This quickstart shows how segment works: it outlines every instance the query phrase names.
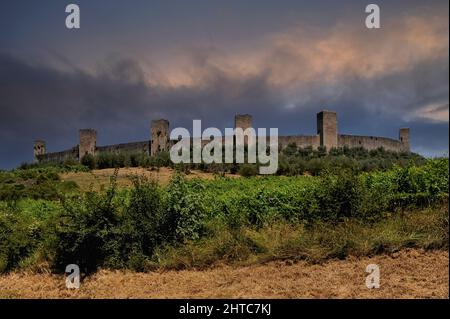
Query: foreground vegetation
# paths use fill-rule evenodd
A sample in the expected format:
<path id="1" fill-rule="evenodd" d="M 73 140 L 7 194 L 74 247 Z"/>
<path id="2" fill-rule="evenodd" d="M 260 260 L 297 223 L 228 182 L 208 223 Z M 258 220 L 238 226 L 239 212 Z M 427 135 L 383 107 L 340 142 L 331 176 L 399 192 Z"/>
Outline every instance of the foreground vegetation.
<path id="1" fill-rule="evenodd" d="M 324 169 L 317 177 L 305 176 L 284 177 L 276 176 L 233 179 L 218 177 L 214 180 L 186 180 L 182 173 L 176 174 L 167 186 L 162 186 L 151 180 L 136 175 L 131 188 L 118 189 L 113 175 L 110 187 L 105 191 L 100 192 L 57 189 L 53 191 L 57 199 L 21 197 L 0 202 L 0 272 L 15 269 L 49 269 L 61 273 L 67 264 L 77 263 L 86 274 L 100 268 L 147 270 L 157 268 L 205 267 L 219 262 L 244 263 L 286 258 L 318 261 L 328 258 L 342 258 L 348 255 L 363 255 L 394 251 L 408 246 L 429 249 L 448 247 L 448 159 L 433 159 L 422 165 L 395 166 L 389 170 L 368 172 L 340 168 L 336 170 Z M 22 170 L 39 176 L 41 167 Z M 56 189 L 62 183 L 55 179 Z"/>
<path id="2" fill-rule="evenodd" d="M 184 245 L 170 246 L 157 250 L 158 259 L 153 263 L 146 265 L 149 269 L 160 267 L 174 269 L 196 268 L 200 269 L 214 264 L 227 263 L 245 265 L 276 260 L 304 260 L 316 263 L 335 258 L 342 259 L 348 256 L 371 256 L 382 253 L 393 253 L 405 248 L 440 249 L 448 248 L 448 215 L 447 208 L 443 206 L 438 208 L 410 211 L 404 215 L 396 215 L 368 224 L 360 220 L 347 220 L 337 224 L 319 222 L 310 226 L 279 221 L 264 226 L 258 229 L 247 227 L 240 228 L 238 231 L 212 224 L 211 234 L 199 241 L 190 241 Z"/>

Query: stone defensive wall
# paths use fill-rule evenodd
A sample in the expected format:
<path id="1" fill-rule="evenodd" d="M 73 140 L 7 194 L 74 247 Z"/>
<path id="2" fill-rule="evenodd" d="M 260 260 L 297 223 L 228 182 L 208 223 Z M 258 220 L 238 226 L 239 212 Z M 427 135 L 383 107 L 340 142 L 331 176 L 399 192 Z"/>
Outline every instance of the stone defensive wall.
<path id="1" fill-rule="evenodd" d="M 126 143 L 104 146 L 100 146 L 96 148 L 96 154 L 105 153 L 116 153 L 114 154 L 123 153 L 142 153 L 148 155 L 150 155 L 150 141 L 141 141 L 143 142 L 138 142 Z"/>
<path id="2" fill-rule="evenodd" d="M 318 148 L 320 145 L 320 136 L 318 135 L 310 135 L 312 136 L 305 135 L 301 135 L 299 136 L 279 136 L 278 140 L 279 148 L 282 149 L 286 148 L 289 144 L 294 144 L 298 147 L 305 148 L 303 147 L 308 147 L 310 146 L 314 148 Z"/>
<path id="3" fill-rule="evenodd" d="M 338 146 L 351 148 L 362 147 L 368 150 L 372 150 L 377 149 L 382 147 L 386 150 L 391 151 L 409 151 L 403 144 L 400 140 L 396 140 L 391 138 L 371 136 L 366 136 L 348 135 L 338 134 Z"/>
<path id="4" fill-rule="evenodd" d="M 37 155 L 35 155 L 36 159 L 40 162 L 63 162 L 67 160 L 78 160 L 79 152 L 78 146 L 76 146 L 68 150 L 57 152 L 48 153 Z"/>
<path id="5" fill-rule="evenodd" d="M 170 147 L 177 141 L 170 140 L 169 120 L 161 119 L 152 121 L 150 131 L 150 140 L 139 142 L 126 143 L 103 146 L 97 146 L 97 132 L 92 129 L 83 129 L 79 131 L 79 144 L 65 151 L 49 153 L 46 152 L 46 142 L 42 140 L 36 140 L 34 144 L 34 161 L 38 162 L 74 160 L 81 161 L 84 156 L 89 155 L 95 155 L 105 153 L 138 153 L 153 156 L 162 151 L 169 151 Z M 353 148 L 360 147 L 370 150 L 381 148 L 391 151 L 398 152 L 410 152 L 409 133 L 409 128 L 400 128 L 398 139 L 375 136 L 366 136 L 338 134 L 337 116 L 336 112 L 323 110 L 317 114 L 317 135 L 304 135 L 278 136 L 279 149 L 283 149 L 289 145 L 294 144 L 298 147 L 308 147 L 317 148 L 322 147 L 327 150 L 344 147 Z M 235 116 L 235 128 L 241 128 L 243 129 L 252 128 L 252 116 L 248 114 Z M 202 140 L 202 147 L 210 141 Z"/>

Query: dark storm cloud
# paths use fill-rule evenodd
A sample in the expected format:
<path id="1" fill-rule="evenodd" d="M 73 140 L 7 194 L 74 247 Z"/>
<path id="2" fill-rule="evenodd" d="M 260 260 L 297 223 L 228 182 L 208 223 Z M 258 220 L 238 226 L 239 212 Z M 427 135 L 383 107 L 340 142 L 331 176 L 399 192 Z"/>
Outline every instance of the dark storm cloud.
<path id="1" fill-rule="evenodd" d="M 414 148 L 428 154 L 445 150 L 448 143 L 448 123 L 410 120 L 404 117 L 410 105 L 415 103 L 428 104 L 448 97 L 448 91 L 443 88 L 446 84 L 445 75 L 448 70 L 428 65 L 428 68 L 441 71 L 428 73 L 425 79 L 420 65 L 410 71 L 371 80 L 350 76 L 341 79 L 341 84 L 333 86 L 333 90 L 323 85 L 320 79 L 308 84 L 308 103 L 296 105 L 290 109 L 283 106 L 288 102 L 283 93 L 269 84 L 269 71 L 263 70 L 258 74 L 241 78 L 229 74 L 199 59 L 194 67 L 202 70 L 202 85 L 182 86 L 152 85 L 146 81 L 145 74 L 138 62 L 131 60 L 121 60 L 111 64 L 94 73 L 89 73 L 76 69 L 59 70 L 45 65 L 33 65 L 0 53 L 0 107 L 2 114 L 0 119 L 1 153 L 2 166 L 9 167 L 32 158 L 32 140 L 39 138 L 47 139 L 49 151 L 68 148 L 77 144 L 77 132 L 79 128 L 92 127 L 99 131 L 99 143 L 104 144 L 149 139 L 149 124 L 152 119 L 163 117 L 170 120 L 172 126 L 184 126 L 190 128 L 192 119 L 197 118 L 204 120 L 204 125 L 221 127 L 231 126 L 234 113 L 250 113 L 254 115 L 256 125 L 262 127 L 279 127 L 282 134 L 313 134 L 315 130 L 315 112 L 324 107 L 336 109 L 339 117 L 339 128 L 341 132 L 359 134 L 378 134 L 396 137 L 400 126 L 410 126 L 412 130 L 411 137 Z M 434 90 L 417 90 L 421 82 L 434 83 Z M 390 112 L 380 112 L 389 107 L 395 109 Z"/>
<path id="2" fill-rule="evenodd" d="M 406 14 L 383 20 L 385 29 L 370 32 L 361 27 L 359 17 L 357 23 L 348 23 L 336 16 L 324 29 L 303 24 L 278 27 L 276 32 L 260 37 L 258 51 L 252 46 L 226 50 L 227 46 L 216 45 L 181 47 L 179 56 L 168 55 L 164 60 L 142 59 L 150 50 L 140 48 L 141 40 L 136 40 L 136 51 L 104 58 L 99 52 L 90 52 L 84 47 L 70 46 L 68 40 L 62 47 L 82 51 L 83 61 L 75 60 L 55 49 L 47 50 L 53 54 L 39 62 L 32 50 L 19 56 L 6 53 L 1 44 L 7 38 L 0 38 L 0 168 L 10 168 L 32 159 L 33 139 L 45 139 L 49 152 L 65 149 L 78 144 L 78 128 L 97 128 L 99 145 L 149 139 L 149 128 L 151 119 L 168 118 L 172 127 L 182 126 L 190 129 L 193 119 L 203 119 L 203 126 L 232 127 L 235 113 L 251 113 L 256 127 L 278 127 L 281 134 L 316 134 L 315 113 L 324 108 L 337 110 L 340 133 L 387 136 L 397 138 L 399 127 L 410 127 L 412 149 L 427 155 L 448 153 L 448 15 L 448 2 L 441 10 L 435 1 L 434 7 L 410 11 Z M 68 38 L 91 48 L 101 36 L 85 35 L 92 28 L 87 28 Z M 8 46 L 21 37 L 7 37 Z M 124 36 L 133 46 L 133 36 Z M 108 41 L 112 48 L 116 42 Z M 5 19 L 12 26 L 14 21 Z"/>
<path id="3" fill-rule="evenodd" d="M 163 117 L 171 120 L 172 125 L 181 125 L 190 127 L 193 118 L 204 119 L 206 124 L 219 126 L 232 125 L 234 111 L 239 110 L 254 111 L 274 108 L 278 103 L 267 87 L 263 78 L 253 78 L 237 83 L 217 70 L 210 70 L 208 77 L 210 82 L 206 87 L 178 87 L 154 86 L 145 82 L 142 69 L 137 62 L 130 60 L 119 61 L 93 74 L 87 73 L 76 69 L 63 71 L 43 65 L 32 65 L 4 54 L 0 54 L 0 107 L 1 111 L 0 124 L 1 147 L 0 152 L 1 164 L 4 168 L 16 165 L 21 161 L 30 160 L 32 155 L 32 144 L 34 139 L 41 138 L 47 141 L 49 152 L 71 147 L 77 144 L 77 133 L 79 128 L 93 127 L 99 131 L 99 143 L 103 144 L 127 141 L 149 139 L 149 126 L 151 120 Z"/>

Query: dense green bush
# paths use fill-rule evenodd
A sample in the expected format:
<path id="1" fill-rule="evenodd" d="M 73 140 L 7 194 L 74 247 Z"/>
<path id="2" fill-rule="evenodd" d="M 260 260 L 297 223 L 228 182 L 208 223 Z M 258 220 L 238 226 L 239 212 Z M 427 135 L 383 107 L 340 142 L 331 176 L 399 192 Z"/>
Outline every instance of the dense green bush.
<path id="1" fill-rule="evenodd" d="M 96 162 L 94 158 L 91 154 L 84 155 L 81 161 L 81 164 L 91 170 L 96 168 Z"/>
<path id="2" fill-rule="evenodd" d="M 23 200 L 13 204 L 13 205 L 0 202 L 0 273 L 28 263 L 33 263 L 40 262 L 39 257 L 44 258 L 47 252 L 46 245 L 53 239 L 51 235 L 51 227 L 53 218 L 58 214 L 60 207 L 52 201 L 38 200 Z"/>
<path id="3" fill-rule="evenodd" d="M 34 233 L 32 227 L 30 227 L 30 223 L 21 215 L 10 212 L 0 212 L 0 272 L 7 271 L 18 265 L 20 260 L 27 257 L 35 247 L 34 241 L 30 239 L 30 235 Z"/>
<path id="4" fill-rule="evenodd" d="M 121 243 L 115 235 L 115 230 L 119 223 L 118 206 L 115 205 L 114 200 L 116 189 L 115 183 L 113 182 L 111 188 L 104 193 L 100 193 L 88 192 L 81 196 L 66 198 L 62 198 L 62 203 L 63 209 L 56 227 L 56 240 L 53 248 L 55 252 L 54 261 L 54 266 L 56 270 L 63 271 L 65 266 L 72 263 L 79 265 L 82 270 L 86 272 L 90 272 L 96 270 L 98 266 L 103 265 L 109 257 L 113 256 L 118 247 Z"/>
<path id="5" fill-rule="evenodd" d="M 323 172 L 320 178 L 320 183 L 317 189 L 317 194 L 318 212 L 320 212 L 319 219 L 326 220 L 339 221 L 345 218 L 358 217 L 360 205 L 359 205 L 361 198 L 367 190 L 362 188 L 357 175 L 351 170 L 337 170 L 336 172 L 332 173 L 328 171 Z"/>
<path id="6" fill-rule="evenodd" d="M 130 193 L 129 203 L 123 214 L 123 222 L 119 232 L 121 244 L 120 256 L 114 262 L 113 266 L 118 267 L 117 263 L 123 260 L 123 263 L 130 268 L 138 270 L 142 270 L 156 247 L 168 237 L 168 230 L 165 224 L 166 219 L 163 198 L 163 192 L 156 182 L 148 180 L 144 178 L 135 177 L 133 180 L 133 188 Z"/>
<path id="7" fill-rule="evenodd" d="M 122 168 L 123 167 L 172 167 L 173 165 L 170 159 L 168 152 L 161 152 L 153 156 L 149 156 L 143 153 L 107 153 L 103 152 L 94 156 L 90 155 L 83 157 L 81 164 L 90 169 Z"/>
<path id="8" fill-rule="evenodd" d="M 258 175 L 258 169 L 256 165 L 248 164 L 245 164 L 241 165 L 238 171 L 238 174 L 244 177 L 249 177 Z"/>
<path id="9" fill-rule="evenodd" d="M 138 270 L 144 269 L 149 262 L 156 247 L 167 243 L 182 242 L 200 237 L 203 225 L 203 215 L 198 195 L 188 191 L 186 182 L 181 176 L 176 175 L 168 186 L 165 193 L 156 182 L 140 177 L 133 178 L 133 188 L 128 192 L 121 194 L 117 191 L 114 179 L 110 188 L 104 193 L 89 192 L 73 197 L 63 198 L 62 205 L 63 209 L 56 230 L 54 253 L 54 268 L 60 271 L 64 269 L 65 265 L 72 263 L 78 264 L 83 271 L 87 273 L 94 271 L 101 266 L 116 268 L 127 267 Z"/>
<path id="10" fill-rule="evenodd" d="M 200 184 L 196 183 L 188 185 L 182 174 L 176 174 L 171 181 L 167 188 L 166 207 L 165 213 L 167 217 L 165 226 L 170 231 L 166 231 L 167 235 L 172 233 L 175 235 L 175 239 L 182 241 L 189 239 L 195 239 L 199 238 L 203 230 L 204 214 L 204 208 L 201 201 L 202 197 L 201 195 L 202 187 Z"/>

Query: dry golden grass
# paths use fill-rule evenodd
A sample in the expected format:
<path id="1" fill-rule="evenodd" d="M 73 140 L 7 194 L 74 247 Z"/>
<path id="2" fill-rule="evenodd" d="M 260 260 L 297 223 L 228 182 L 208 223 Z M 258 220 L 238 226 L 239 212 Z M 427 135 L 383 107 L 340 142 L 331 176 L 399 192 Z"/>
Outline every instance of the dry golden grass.
<path id="1" fill-rule="evenodd" d="M 0 298 L 449 298 L 449 255 L 447 251 L 423 251 L 410 249 L 389 256 L 385 255 L 360 258 L 349 258 L 345 260 L 332 260 L 320 265 L 314 265 L 303 262 L 272 262 L 267 264 L 242 267 L 221 266 L 202 271 L 191 270 L 144 273 L 138 273 L 123 271 L 101 271 L 83 281 L 80 290 L 69 290 L 65 288 L 64 277 L 55 275 L 16 273 L 0 276 Z M 381 276 L 381 287 L 377 289 L 368 289 L 365 285 L 365 267 L 371 263 L 379 264 Z"/>
<path id="2" fill-rule="evenodd" d="M 60 174 L 61 179 L 64 181 L 74 181 L 83 190 L 88 190 L 92 185 L 92 190 L 99 190 L 108 186 L 111 178 L 114 174 L 114 168 L 109 169 L 94 170 L 91 172 L 72 172 Z M 132 183 L 129 177 L 132 176 L 145 176 L 154 179 L 163 185 L 168 183 L 174 173 L 173 169 L 162 167 L 162 168 L 153 170 L 146 168 L 120 168 L 118 172 L 117 183 L 119 187 L 129 187 Z M 213 179 L 215 174 L 193 170 L 190 174 L 186 175 L 188 179 L 196 178 L 209 179 Z M 238 175 L 226 174 L 227 177 L 239 177 Z"/>

